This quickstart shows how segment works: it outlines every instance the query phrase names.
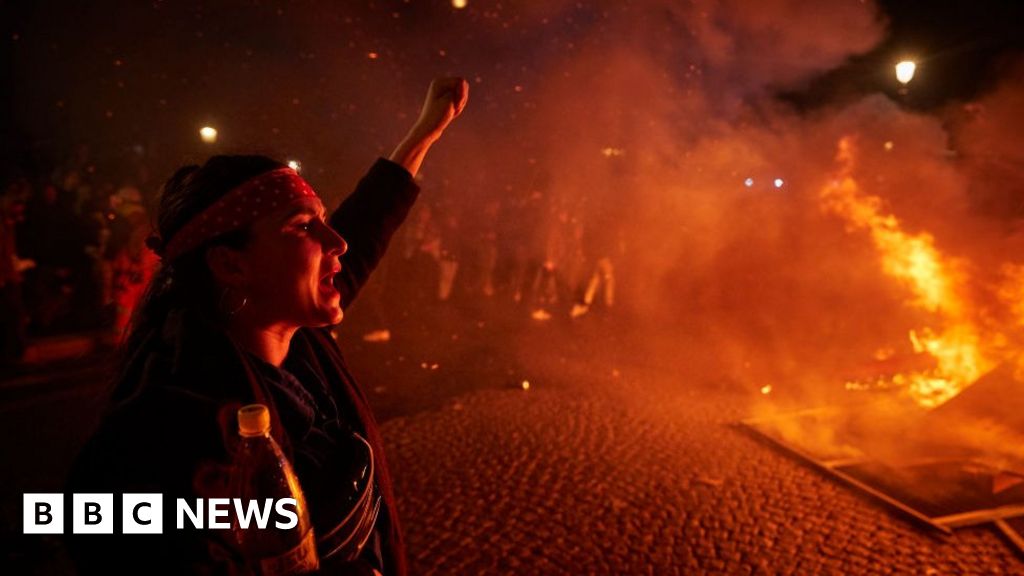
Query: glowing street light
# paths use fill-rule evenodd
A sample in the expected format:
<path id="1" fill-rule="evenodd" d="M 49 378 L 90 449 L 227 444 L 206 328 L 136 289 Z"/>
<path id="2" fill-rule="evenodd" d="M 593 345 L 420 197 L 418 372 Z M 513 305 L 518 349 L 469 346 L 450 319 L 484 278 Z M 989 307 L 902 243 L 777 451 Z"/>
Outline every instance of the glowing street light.
<path id="1" fill-rule="evenodd" d="M 452 0 L 452 6 L 456 9 L 462 9 L 467 7 L 467 0 Z"/>
<path id="2" fill-rule="evenodd" d="M 215 143 L 217 139 L 218 133 L 216 129 L 209 126 L 205 126 L 200 129 L 199 133 L 201 138 L 203 142 L 210 144 Z"/>
<path id="3" fill-rule="evenodd" d="M 916 63 L 909 60 L 898 62 L 895 67 L 895 71 L 897 79 L 904 86 L 910 82 L 914 76 L 916 69 Z"/>

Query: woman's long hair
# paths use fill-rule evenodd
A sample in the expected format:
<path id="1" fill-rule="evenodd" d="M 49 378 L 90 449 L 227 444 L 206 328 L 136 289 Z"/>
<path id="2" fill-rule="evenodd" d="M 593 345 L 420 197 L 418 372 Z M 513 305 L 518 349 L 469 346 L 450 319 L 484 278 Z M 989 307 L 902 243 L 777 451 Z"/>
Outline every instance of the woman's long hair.
<path id="1" fill-rule="evenodd" d="M 240 229 L 223 234 L 195 249 L 176 258 L 174 262 L 162 262 L 134 311 L 125 340 L 122 344 L 112 396 L 115 401 L 125 398 L 133 393 L 139 384 L 131 369 L 134 360 L 142 358 L 148 351 L 149 342 L 159 335 L 168 314 L 175 310 L 193 310 L 211 319 L 218 316 L 219 291 L 205 258 L 206 251 L 213 246 L 222 245 L 240 249 L 245 247 L 249 239 L 249 229 Z M 148 246 L 162 256 L 164 247 L 182 227 L 230 191 L 251 178 L 284 166 L 279 162 L 264 156 L 220 156 L 211 157 L 203 166 L 191 165 L 178 169 L 164 185 L 159 202 L 155 234 L 146 242 Z"/>

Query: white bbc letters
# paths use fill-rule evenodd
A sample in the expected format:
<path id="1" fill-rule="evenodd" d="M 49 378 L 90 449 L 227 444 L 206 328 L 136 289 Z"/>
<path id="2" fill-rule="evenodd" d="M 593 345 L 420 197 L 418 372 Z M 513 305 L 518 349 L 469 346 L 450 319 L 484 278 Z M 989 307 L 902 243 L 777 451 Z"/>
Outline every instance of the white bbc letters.
<path id="1" fill-rule="evenodd" d="M 258 500 L 252 500 L 248 501 L 248 506 L 244 507 L 241 499 L 235 498 L 233 500 L 238 524 L 241 529 L 248 529 L 253 520 L 255 520 L 255 527 L 261 529 L 266 529 L 273 504 L 272 499 L 264 499 L 264 504 L 261 509 Z"/>
<path id="2" fill-rule="evenodd" d="M 62 534 L 64 526 L 63 509 L 63 494 L 47 493 L 24 493 L 23 498 L 23 534 Z"/>
<path id="3" fill-rule="evenodd" d="M 204 525 L 203 506 L 203 499 L 197 499 L 195 511 L 191 508 L 186 500 L 180 498 L 176 500 L 176 528 L 180 530 L 184 528 L 184 519 L 186 515 L 190 520 L 194 528 L 202 529 Z"/>
<path id="4" fill-rule="evenodd" d="M 73 494 L 72 532 L 76 534 L 112 534 L 114 526 L 113 494 Z"/>
<path id="5" fill-rule="evenodd" d="M 298 516 L 295 510 L 297 507 L 297 500 L 293 498 L 283 498 L 285 499 L 278 500 L 275 508 L 278 514 L 290 520 L 287 522 L 277 522 L 276 527 L 280 529 L 293 529 L 298 523 Z M 291 506 L 293 510 L 288 510 L 285 506 Z"/>
<path id="6" fill-rule="evenodd" d="M 131 494 L 125 493 L 122 497 L 122 533 L 127 534 L 161 534 L 163 530 L 163 500 L 161 494 L 149 493 Z"/>
<path id="7" fill-rule="evenodd" d="M 206 529 L 230 529 L 236 524 L 243 529 L 266 529 L 275 511 L 279 519 L 273 525 L 279 529 L 292 529 L 298 524 L 297 503 L 294 498 L 254 500 L 244 501 L 237 498 L 194 499 L 194 508 L 186 499 L 178 498 L 176 502 L 176 528 L 185 529 L 186 517 L 194 529 L 203 529 L 205 520 Z M 104 493 L 72 494 L 72 534 L 114 534 L 114 494 Z M 122 495 L 121 534 L 163 534 L 163 495 L 156 493 L 126 493 Z M 23 498 L 23 534 L 64 534 L 63 493 L 24 493 Z"/>
<path id="8" fill-rule="evenodd" d="M 218 518 L 226 517 L 230 517 L 230 511 L 231 499 L 225 498 L 211 498 L 207 500 L 209 507 L 209 514 L 208 529 L 231 529 L 231 522 L 218 521 Z"/>

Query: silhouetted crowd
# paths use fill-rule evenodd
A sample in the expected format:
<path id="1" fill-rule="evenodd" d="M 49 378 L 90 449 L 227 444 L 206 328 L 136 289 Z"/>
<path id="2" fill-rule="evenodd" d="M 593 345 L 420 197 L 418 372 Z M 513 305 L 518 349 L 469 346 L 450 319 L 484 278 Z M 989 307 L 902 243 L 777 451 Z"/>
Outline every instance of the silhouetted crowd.
<path id="1" fill-rule="evenodd" d="M 606 311 L 616 303 L 616 266 L 626 249 L 616 223 L 583 217 L 583 213 L 540 191 L 525 191 L 523 195 L 504 194 L 501 199 L 489 199 L 479 204 L 459 204 L 439 190 L 423 195 L 394 241 L 388 258 L 360 300 L 368 299 L 381 327 L 404 305 L 450 302 L 457 306 L 485 302 L 541 323 L 557 317 L 575 319 L 595 311 Z"/>
<path id="2" fill-rule="evenodd" d="M 3 186 L 0 207 L 0 322 L 3 332 L 0 353 L 6 365 L 22 359 L 29 338 L 80 332 L 109 331 L 115 338 L 127 324 L 132 310 L 158 264 L 158 258 L 143 245 L 150 226 L 147 206 L 150 198 L 141 191 L 147 176 L 143 168 L 130 176 L 102 174 L 90 157 L 88 148 L 83 146 L 63 165 L 46 175 L 20 175 L 9 177 Z"/>

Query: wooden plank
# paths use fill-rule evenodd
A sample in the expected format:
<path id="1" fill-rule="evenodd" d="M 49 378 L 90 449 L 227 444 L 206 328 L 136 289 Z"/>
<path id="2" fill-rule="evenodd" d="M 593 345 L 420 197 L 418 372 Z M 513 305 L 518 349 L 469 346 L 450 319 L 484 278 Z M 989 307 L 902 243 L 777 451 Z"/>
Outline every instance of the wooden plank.
<path id="1" fill-rule="evenodd" d="M 785 451 L 801 459 L 827 474 L 829 474 L 904 513 L 930 527 L 946 534 L 952 534 L 952 530 L 946 526 L 935 522 L 932 518 L 875 488 L 839 470 L 826 466 L 794 446 L 785 443 L 758 430 L 755 425 L 748 425 L 744 420 L 741 424 L 759 436 L 768 440 Z"/>
<path id="2" fill-rule="evenodd" d="M 1003 519 L 997 519 L 994 523 L 1007 538 L 1017 549 L 1019 553 L 1024 554 L 1024 537 L 1019 533 Z"/>
<path id="3" fill-rule="evenodd" d="M 1024 516 L 1024 505 L 1013 505 L 990 509 L 976 510 L 934 518 L 937 523 L 954 528 L 969 526 L 982 523 L 1020 516 Z"/>
<path id="4" fill-rule="evenodd" d="M 853 457 L 824 460 L 820 463 L 830 468 L 835 468 L 847 466 L 855 466 L 871 462 L 872 460 L 863 456 L 859 456 L 857 457 Z"/>

